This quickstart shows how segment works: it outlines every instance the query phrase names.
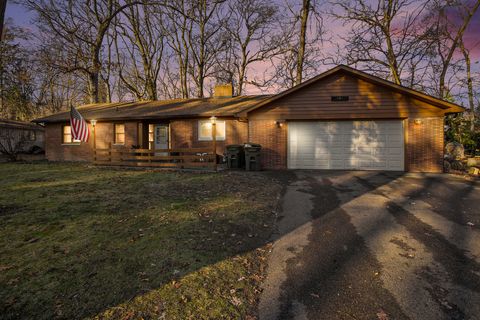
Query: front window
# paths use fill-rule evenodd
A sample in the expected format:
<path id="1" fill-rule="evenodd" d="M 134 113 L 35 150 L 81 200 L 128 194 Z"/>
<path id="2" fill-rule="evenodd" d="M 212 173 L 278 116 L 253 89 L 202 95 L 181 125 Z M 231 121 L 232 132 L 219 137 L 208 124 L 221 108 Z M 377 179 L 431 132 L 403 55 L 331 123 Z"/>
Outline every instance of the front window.
<path id="1" fill-rule="evenodd" d="M 74 139 L 72 138 L 71 127 L 70 125 L 64 125 L 63 128 L 63 138 L 62 140 L 63 144 L 76 144 L 80 143 L 80 140 Z"/>
<path id="2" fill-rule="evenodd" d="M 210 120 L 200 120 L 198 126 L 198 140 L 203 141 L 212 141 L 212 126 L 213 126 Z M 221 120 L 217 120 L 216 123 L 216 140 L 220 141 L 224 141 L 226 136 L 226 130 L 225 121 Z"/>
<path id="3" fill-rule="evenodd" d="M 125 142 L 125 128 L 124 124 L 115 124 L 114 129 L 114 134 L 115 138 L 114 143 L 117 144 L 124 144 Z"/>

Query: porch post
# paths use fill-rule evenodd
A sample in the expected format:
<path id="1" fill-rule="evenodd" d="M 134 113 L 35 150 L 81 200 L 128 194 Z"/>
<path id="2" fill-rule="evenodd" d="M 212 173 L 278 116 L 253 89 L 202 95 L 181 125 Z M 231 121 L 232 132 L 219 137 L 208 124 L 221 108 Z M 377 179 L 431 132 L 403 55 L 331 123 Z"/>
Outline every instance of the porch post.
<path id="1" fill-rule="evenodd" d="M 214 170 L 217 171 L 217 163 L 216 144 L 216 118 L 217 117 L 213 116 L 210 118 L 212 125 L 212 134 L 213 150 L 214 160 L 213 158 L 214 164 Z"/>
<path id="2" fill-rule="evenodd" d="M 92 125 L 92 132 L 93 146 L 94 162 L 96 162 L 97 158 L 96 141 L 96 120 L 93 119 L 90 121 Z"/>

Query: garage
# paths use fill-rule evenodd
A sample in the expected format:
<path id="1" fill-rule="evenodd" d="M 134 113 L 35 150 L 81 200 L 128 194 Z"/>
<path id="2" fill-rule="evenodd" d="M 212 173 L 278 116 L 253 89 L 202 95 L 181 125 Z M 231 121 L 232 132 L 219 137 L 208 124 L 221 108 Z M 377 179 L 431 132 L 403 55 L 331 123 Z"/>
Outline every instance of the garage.
<path id="1" fill-rule="evenodd" d="M 377 120 L 375 121 L 293 121 L 288 123 L 288 145 L 287 164 L 289 169 L 330 169 L 404 171 L 404 132 L 402 120 Z"/>
<path id="2" fill-rule="evenodd" d="M 445 115 L 459 113 L 465 111 L 461 106 L 430 96 L 424 93 L 403 87 L 389 81 L 346 66 L 338 66 L 278 94 L 269 97 L 252 107 L 240 113 L 239 116 L 248 119 L 248 140 L 262 145 L 261 158 L 261 167 L 266 169 L 380 170 L 418 172 L 443 172 L 444 126 Z"/>

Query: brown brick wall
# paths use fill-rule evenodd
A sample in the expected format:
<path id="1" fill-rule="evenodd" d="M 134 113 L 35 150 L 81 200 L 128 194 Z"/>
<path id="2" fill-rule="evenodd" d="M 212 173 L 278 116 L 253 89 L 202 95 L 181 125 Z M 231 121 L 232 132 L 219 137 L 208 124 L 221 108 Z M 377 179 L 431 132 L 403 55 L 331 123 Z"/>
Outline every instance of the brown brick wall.
<path id="1" fill-rule="evenodd" d="M 250 120 L 249 125 L 249 138 L 250 142 L 262 144 L 261 158 L 262 168 L 265 169 L 287 169 L 287 124 L 285 123 L 279 128 L 274 120 Z"/>
<path id="2" fill-rule="evenodd" d="M 418 118 L 422 123 L 416 124 L 414 119 L 408 119 L 406 122 L 406 170 L 412 172 L 443 172 L 443 160 L 444 138 L 444 117 L 436 117 L 434 118 Z"/>
<path id="3" fill-rule="evenodd" d="M 198 141 L 198 119 L 190 120 L 175 120 L 170 122 L 171 142 L 171 148 L 186 148 L 190 147 L 207 148 L 212 146 L 212 141 Z M 226 120 L 226 141 L 217 141 L 217 154 L 223 154 L 225 150 L 225 146 L 231 144 L 240 144 L 247 142 L 248 134 L 248 123 L 236 120 Z"/>
<path id="4" fill-rule="evenodd" d="M 62 144 L 62 140 L 63 136 L 62 132 L 62 128 L 64 124 L 60 123 L 46 124 L 45 133 L 46 158 L 51 161 L 92 161 L 93 157 L 93 131 L 91 125 L 90 128 L 91 135 L 88 143 L 82 143 L 78 145 L 74 145 Z M 125 145 L 113 145 L 114 141 L 114 124 L 111 122 L 98 122 L 96 126 L 96 142 L 97 148 L 107 148 L 110 142 L 114 148 L 130 147 L 138 143 L 137 140 L 137 122 L 125 122 Z M 124 122 L 116 122 L 120 124 Z"/>
<path id="5" fill-rule="evenodd" d="M 62 124 L 47 124 L 45 132 L 46 140 L 46 156 L 49 161 L 91 161 L 93 158 L 93 141 L 91 137 L 89 142 L 78 145 L 66 145 L 62 144 Z M 198 147 L 212 147 L 212 141 L 198 141 L 198 120 L 189 119 L 191 120 L 175 120 L 171 122 L 171 148 Z M 96 126 L 96 142 L 97 148 L 107 148 L 111 142 L 114 148 L 129 148 L 133 145 L 139 144 L 138 135 L 138 122 L 116 122 L 125 124 L 125 145 L 114 146 L 114 122 L 98 122 Z M 231 144 L 240 144 L 248 141 L 248 123 L 235 120 L 226 120 L 226 141 L 217 141 L 217 154 L 223 154 L 226 145 Z"/>

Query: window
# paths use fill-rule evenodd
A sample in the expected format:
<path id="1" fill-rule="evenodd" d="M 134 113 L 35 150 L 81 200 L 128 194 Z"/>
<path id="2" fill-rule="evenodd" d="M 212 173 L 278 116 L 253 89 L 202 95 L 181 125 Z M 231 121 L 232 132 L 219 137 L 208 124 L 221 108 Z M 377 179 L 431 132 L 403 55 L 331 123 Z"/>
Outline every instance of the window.
<path id="1" fill-rule="evenodd" d="M 154 149 L 154 126 L 153 124 L 149 124 L 148 130 L 148 135 L 149 149 Z"/>
<path id="2" fill-rule="evenodd" d="M 115 124 L 114 127 L 114 136 L 115 138 L 114 143 L 117 144 L 124 144 L 125 142 L 125 128 L 124 124 Z"/>
<path id="3" fill-rule="evenodd" d="M 63 144 L 79 144 L 81 140 L 73 139 L 72 140 L 71 127 L 70 125 L 65 125 L 64 124 L 62 134 L 63 132 L 63 138 L 62 140 Z"/>
<path id="4" fill-rule="evenodd" d="M 211 141 L 212 139 L 212 124 L 210 120 L 200 120 L 198 124 L 198 140 L 203 141 Z M 226 136 L 225 123 L 225 121 L 220 120 L 216 120 L 216 140 L 220 141 L 224 141 Z"/>

